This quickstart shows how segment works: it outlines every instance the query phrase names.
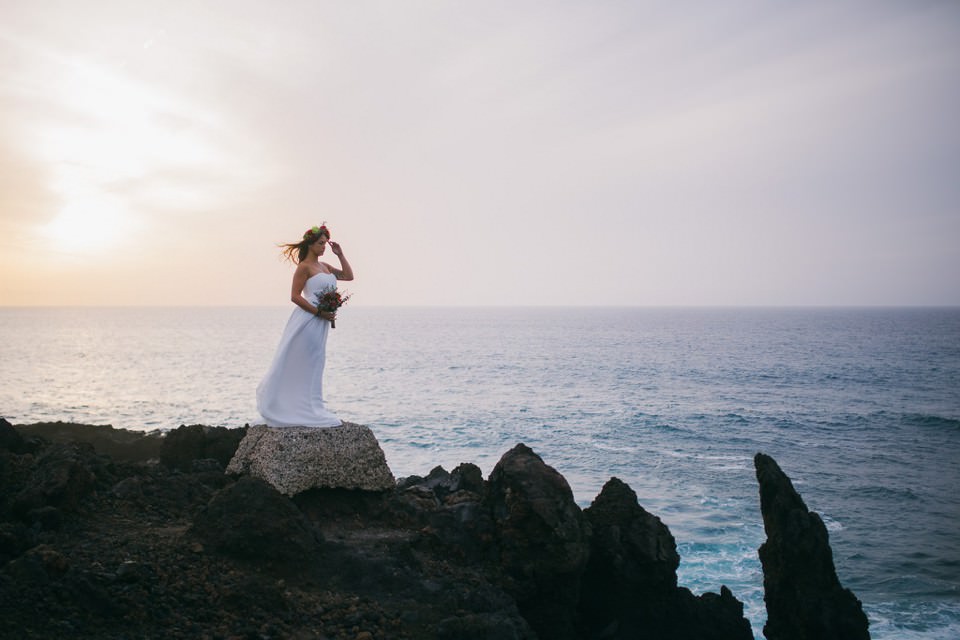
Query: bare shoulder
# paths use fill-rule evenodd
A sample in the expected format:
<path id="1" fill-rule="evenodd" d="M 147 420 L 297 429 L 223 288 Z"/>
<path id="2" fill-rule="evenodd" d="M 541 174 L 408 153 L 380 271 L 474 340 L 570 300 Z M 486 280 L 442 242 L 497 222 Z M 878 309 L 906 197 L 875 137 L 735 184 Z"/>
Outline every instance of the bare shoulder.
<path id="1" fill-rule="evenodd" d="M 305 279 L 310 277 L 312 275 L 309 262 L 302 262 L 297 265 L 294 274 L 295 279 L 301 278 Z"/>

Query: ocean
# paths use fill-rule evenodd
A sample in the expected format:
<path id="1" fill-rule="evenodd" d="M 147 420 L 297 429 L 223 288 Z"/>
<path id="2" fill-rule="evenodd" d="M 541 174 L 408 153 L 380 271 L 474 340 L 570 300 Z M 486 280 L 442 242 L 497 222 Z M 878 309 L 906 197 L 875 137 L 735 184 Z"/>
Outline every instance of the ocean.
<path id="1" fill-rule="evenodd" d="M 759 640 L 765 618 L 758 548 L 764 538 L 752 458 L 759 451 L 772 455 L 827 525 L 839 578 L 863 601 L 875 640 L 956 639 L 960 634 L 960 308 L 374 308 L 344 307 L 329 340 L 325 390 L 328 406 L 346 420 L 372 427 L 396 476 L 425 475 L 433 466 L 475 462 L 487 476 L 502 453 L 523 441 L 567 478 L 580 505 L 586 507 L 612 475 L 634 488 L 641 504 L 668 524 L 682 556 L 678 582 L 698 594 L 727 585 L 742 602 Z M 60 420 L 152 431 L 196 423 L 233 427 L 257 423 L 254 393 L 280 337 L 290 308 L 0 308 L 0 414 L 15 424 Z"/>

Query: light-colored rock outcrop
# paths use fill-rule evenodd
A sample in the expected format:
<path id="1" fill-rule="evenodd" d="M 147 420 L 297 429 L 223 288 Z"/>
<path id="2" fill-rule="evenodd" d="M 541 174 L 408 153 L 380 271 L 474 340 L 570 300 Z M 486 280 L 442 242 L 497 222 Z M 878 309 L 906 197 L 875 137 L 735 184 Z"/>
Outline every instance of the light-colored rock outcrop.
<path id="1" fill-rule="evenodd" d="M 251 427 L 240 444 L 226 471 L 231 474 L 244 474 L 263 479 L 282 493 L 291 496 L 312 488 L 341 488 L 379 491 L 395 487 L 395 479 L 386 462 L 384 454 L 372 431 L 366 426 L 344 422 L 342 426 L 329 428 L 295 427 L 274 428 L 263 426 Z"/>

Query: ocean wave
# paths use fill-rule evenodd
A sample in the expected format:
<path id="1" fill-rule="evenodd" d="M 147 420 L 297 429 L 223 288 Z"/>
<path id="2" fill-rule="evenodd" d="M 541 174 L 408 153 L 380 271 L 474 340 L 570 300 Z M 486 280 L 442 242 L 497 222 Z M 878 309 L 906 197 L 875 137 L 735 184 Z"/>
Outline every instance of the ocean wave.
<path id="1" fill-rule="evenodd" d="M 620 446 L 605 444 L 594 440 L 590 443 L 593 448 L 603 451 L 606 451 L 616 453 L 636 453 L 639 449 L 634 446 Z"/>
<path id="2" fill-rule="evenodd" d="M 750 423 L 749 419 L 737 413 L 727 413 L 721 417 L 726 421 L 733 422 L 745 425 Z"/>
<path id="3" fill-rule="evenodd" d="M 750 622 L 756 638 L 762 639 L 762 629 L 766 619 L 763 586 L 763 576 L 755 545 L 742 542 L 732 543 L 680 542 L 677 546 L 681 561 L 677 571 L 678 584 L 686 587 L 695 593 L 718 592 L 721 584 L 727 586 L 744 605 L 744 613 Z"/>
<path id="4" fill-rule="evenodd" d="M 862 485 L 854 488 L 854 493 L 860 497 L 870 497 L 885 500 L 904 500 L 915 501 L 921 499 L 911 489 L 903 487 L 891 487 L 875 485 Z"/>
<path id="5" fill-rule="evenodd" d="M 902 415 L 902 421 L 906 424 L 930 428 L 941 428 L 955 430 L 960 430 L 960 419 L 954 419 L 938 415 L 915 413 L 913 414 L 906 414 Z"/>
<path id="6" fill-rule="evenodd" d="M 738 463 L 718 464 L 713 464 L 708 466 L 708 469 L 712 471 L 727 472 L 736 472 L 751 471 L 753 468 L 751 463 L 743 462 Z"/>
<path id="7" fill-rule="evenodd" d="M 929 602 L 922 602 L 884 601 L 886 602 L 864 603 L 864 608 L 869 618 L 871 636 L 878 640 L 886 639 L 893 640 L 955 640 L 960 637 L 960 603 L 943 601 Z"/>
<path id="8" fill-rule="evenodd" d="M 657 423 L 649 426 L 656 432 L 667 433 L 692 433 L 689 429 L 670 424 L 664 423 Z"/>
<path id="9" fill-rule="evenodd" d="M 824 514 L 820 514 L 821 520 L 823 521 L 827 531 L 831 533 L 841 531 L 845 529 L 844 525 L 840 522 L 830 516 Z"/>

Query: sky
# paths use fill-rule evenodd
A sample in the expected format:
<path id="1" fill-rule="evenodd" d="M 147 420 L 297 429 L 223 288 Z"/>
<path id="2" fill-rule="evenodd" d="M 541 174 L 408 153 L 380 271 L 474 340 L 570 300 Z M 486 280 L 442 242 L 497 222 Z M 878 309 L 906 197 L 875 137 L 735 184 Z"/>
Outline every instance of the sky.
<path id="1" fill-rule="evenodd" d="M 960 2 L 729 2 L 325 0 L 251 1 L 0 0 L 0 305 L 287 305 L 293 268 L 279 259 L 278 243 L 297 241 L 308 227 L 326 221 L 354 268 L 351 305 L 582 305 L 595 306 L 780 305 L 959 305 L 960 284 Z"/>

